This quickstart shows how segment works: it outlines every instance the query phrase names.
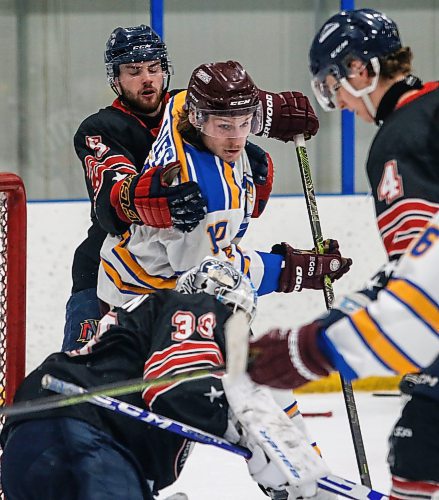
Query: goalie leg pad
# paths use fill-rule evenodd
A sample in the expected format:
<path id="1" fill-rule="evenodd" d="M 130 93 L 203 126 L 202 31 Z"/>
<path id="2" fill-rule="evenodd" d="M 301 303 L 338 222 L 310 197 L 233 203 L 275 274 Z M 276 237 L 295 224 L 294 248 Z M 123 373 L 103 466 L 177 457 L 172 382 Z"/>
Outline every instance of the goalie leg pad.
<path id="1" fill-rule="evenodd" d="M 230 406 L 248 435 L 250 449 L 253 443 L 261 447 L 269 457 L 285 475 L 288 485 L 301 485 L 314 482 L 319 478 L 328 474 L 329 470 L 326 464 L 311 447 L 307 438 L 294 422 L 280 408 L 273 398 L 268 388 L 254 384 L 245 373 L 238 377 L 231 377 L 226 374 L 223 378 L 223 386 Z"/>

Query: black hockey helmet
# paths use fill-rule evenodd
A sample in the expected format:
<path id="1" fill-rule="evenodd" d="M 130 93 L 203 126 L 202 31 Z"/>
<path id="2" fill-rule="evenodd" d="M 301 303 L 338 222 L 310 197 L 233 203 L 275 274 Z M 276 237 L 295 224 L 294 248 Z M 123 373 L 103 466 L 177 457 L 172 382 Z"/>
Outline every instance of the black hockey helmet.
<path id="1" fill-rule="evenodd" d="M 177 281 L 176 290 L 182 293 L 192 294 L 203 292 L 214 296 L 221 302 L 231 307 L 234 312 L 239 309 L 246 313 L 250 324 L 256 313 L 257 295 L 256 291 L 249 278 L 234 267 L 229 262 L 225 262 L 213 257 L 206 257 L 199 265 L 192 268 L 181 275 Z"/>
<path id="2" fill-rule="evenodd" d="M 199 129 L 206 120 L 207 115 L 238 116 L 252 114 L 253 118 L 250 133 L 260 132 L 262 125 L 262 115 L 258 89 L 252 79 L 239 62 L 229 60 L 225 62 L 202 64 L 193 71 L 189 82 L 186 99 L 186 105 L 189 110 L 195 112 L 195 126 Z"/>
<path id="3" fill-rule="evenodd" d="M 134 27 L 118 27 L 112 32 L 106 44 L 104 58 L 106 66 L 107 79 L 111 87 L 114 85 L 114 80 L 119 74 L 119 65 L 131 62 L 139 62 L 144 61 L 159 60 L 164 74 L 168 75 L 168 78 L 172 73 L 172 66 L 168 57 L 167 48 L 165 44 L 154 30 L 148 26 L 142 24 Z"/>
<path id="4" fill-rule="evenodd" d="M 394 22 L 384 14 L 373 9 L 365 8 L 355 10 L 343 11 L 331 17 L 320 29 L 312 42 L 309 54 L 309 66 L 313 76 L 312 87 L 317 98 L 322 107 L 327 110 L 336 108 L 325 84 L 326 77 L 330 74 L 343 84 L 349 76 L 349 63 L 354 59 L 359 59 L 366 64 L 370 62 L 378 78 L 379 74 L 379 58 L 387 55 L 401 48 L 401 42 L 397 26 Z M 365 89 L 370 93 L 370 89 Z"/>

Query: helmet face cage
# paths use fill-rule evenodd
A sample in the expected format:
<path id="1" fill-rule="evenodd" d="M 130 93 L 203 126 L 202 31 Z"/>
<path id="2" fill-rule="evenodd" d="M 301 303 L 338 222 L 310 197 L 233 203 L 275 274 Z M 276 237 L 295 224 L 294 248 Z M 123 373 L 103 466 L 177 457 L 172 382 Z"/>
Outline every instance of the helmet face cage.
<path id="1" fill-rule="evenodd" d="M 250 134 L 257 134 L 263 129 L 263 117 L 262 104 L 259 102 L 258 104 L 237 110 L 232 109 L 228 110 L 214 110 L 197 108 L 193 103 L 189 103 L 189 109 L 192 117 L 191 124 L 202 133 L 211 137 L 224 138 L 237 138 L 246 137 Z"/>
<path id="2" fill-rule="evenodd" d="M 173 74 L 173 70 L 172 65 L 168 57 L 167 48 L 158 35 L 148 26 L 144 25 L 125 28 L 116 28 L 112 33 L 107 43 L 104 57 L 106 66 L 107 79 L 110 85 L 114 85 L 114 79 L 119 76 L 119 65 L 133 62 L 138 62 L 159 60 L 163 74 L 169 77 Z"/>
<path id="3" fill-rule="evenodd" d="M 327 21 L 316 35 L 311 46 L 309 55 L 310 69 L 313 76 L 311 84 L 313 92 L 322 108 L 328 111 L 335 108 L 334 93 L 328 87 L 326 83 L 326 77 L 330 75 L 355 97 L 362 97 L 375 89 L 379 76 L 379 59 L 401 48 L 401 42 L 396 24 L 384 14 L 372 9 L 359 9 L 350 11 L 343 11 L 333 16 Z M 371 63 L 375 76 L 370 86 L 360 91 L 355 90 L 348 81 L 351 76 L 350 63 L 355 59 L 361 60 L 366 64 Z"/>
<path id="4" fill-rule="evenodd" d="M 223 262 L 214 258 L 205 258 L 200 265 L 193 268 L 181 275 L 177 282 L 176 290 L 182 293 L 199 293 L 203 292 L 214 296 L 221 302 L 231 307 L 234 312 L 241 310 L 246 313 L 250 324 L 256 313 L 257 294 L 250 280 L 244 275 L 227 262 Z"/>

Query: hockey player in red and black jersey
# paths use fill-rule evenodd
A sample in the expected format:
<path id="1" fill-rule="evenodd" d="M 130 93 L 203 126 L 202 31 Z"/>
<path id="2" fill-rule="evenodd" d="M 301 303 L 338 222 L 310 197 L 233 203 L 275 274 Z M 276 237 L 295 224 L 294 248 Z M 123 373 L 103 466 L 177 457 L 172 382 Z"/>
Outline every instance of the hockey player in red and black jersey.
<path id="1" fill-rule="evenodd" d="M 78 348 L 88 341 L 101 314 L 96 293 L 100 249 L 107 233 L 122 234 L 128 226 L 127 219 L 142 224 L 146 223 L 137 214 L 127 211 L 121 219 L 114 207 L 111 198 L 111 189 L 118 180 L 127 175 L 138 174 L 142 169 L 160 127 L 167 102 L 176 91 L 167 91 L 172 70 L 166 46 L 155 32 L 149 26 L 142 25 L 134 27 L 114 29 L 106 45 L 105 58 L 108 82 L 117 95 L 116 100 L 109 106 L 86 118 L 81 124 L 74 138 L 75 150 L 84 167 L 86 185 L 91 203 L 91 225 L 87 237 L 76 250 L 72 269 L 73 281 L 72 294 L 67 305 L 63 350 Z M 204 215 L 204 202 L 196 184 L 192 182 L 173 188 L 154 185 L 150 188 L 149 195 L 138 201 L 142 212 L 150 211 L 150 217 L 146 218 L 148 225 L 163 227 L 173 226 L 184 231 L 191 230 Z M 307 97 L 298 92 L 286 91 L 277 94 L 260 90 L 264 124 L 260 135 L 286 141 L 292 140 L 295 134 L 304 133 L 308 136 L 315 135 L 318 129 L 318 120 Z M 246 149 L 255 182 L 257 202 L 252 216 L 257 217 L 262 213 L 271 191 L 273 179 L 273 165 L 268 155 L 256 145 L 248 143 Z M 167 217 L 156 219 L 158 204 L 167 213 Z"/>
<path id="2" fill-rule="evenodd" d="M 273 329 L 251 346 L 260 354 L 250 368 L 250 374 L 256 382 L 282 388 L 296 388 L 311 380 L 316 380 L 337 369 L 348 380 L 374 375 L 383 376 L 421 371 L 412 399 L 407 403 L 390 439 L 389 463 L 392 475 L 391 499 L 439 498 L 439 385 L 438 381 L 439 327 L 439 167 L 439 82 L 423 83 L 410 73 L 412 55 L 409 47 L 402 47 L 396 24 L 383 14 L 369 8 L 342 12 L 327 20 L 316 36 L 309 51 L 314 91 L 324 109 L 349 109 L 368 122 L 375 121 L 380 128 L 372 144 L 367 164 L 367 170 L 375 201 L 378 224 L 390 261 L 368 284 L 367 288 L 341 298 L 327 315 L 301 328 L 282 331 Z"/>
<path id="3" fill-rule="evenodd" d="M 439 172 L 438 166 L 439 144 L 437 140 L 439 132 L 439 82 L 423 82 L 411 73 L 412 52 L 409 47 L 403 47 L 396 24 L 384 14 L 371 9 L 360 9 L 341 12 L 328 20 L 315 37 L 310 50 L 310 68 L 313 76 L 312 85 L 315 95 L 325 110 L 346 109 L 354 112 L 364 121 L 377 124 L 379 129 L 371 145 L 367 165 L 367 174 L 374 198 L 378 225 L 384 245 L 390 259 L 397 259 L 405 250 L 439 208 Z"/>
<path id="4" fill-rule="evenodd" d="M 192 444 L 186 438 L 91 404 L 81 404 L 73 406 L 9 417 L 1 433 L 1 441 L 3 449 L 1 483 L 7 499 L 74 500 L 111 499 L 152 500 L 153 495 L 176 480 L 190 452 Z M 51 392 L 41 389 L 41 378 L 46 373 L 87 388 L 99 385 L 141 377 L 152 378 L 225 365 L 226 358 L 224 328 L 231 314 L 238 309 L 245 312 L 250 323 L 255 313 L 256 293 L 250 281 L 231 265 L 208 257 L 203 262 L 180 277 L 176 290 L 165 290 L 135 299 L 104 317 L 95 337 L 79 351 L 53 353 L 35 370 L 28 375 L 16 393 L 15 402 L 48 396 Z M 127 403 L 148 408 L 157 413 L 235 442 L 242 439 L 230 417 L 219 371 L 201 378 L 146 388 L 145 392 L 120 397 Z M 263 453 L 255 453 L 249 464 L 249 469 L 254 480 L 263 485 L 272 486 L 277 477 L 283 477 Z"/>

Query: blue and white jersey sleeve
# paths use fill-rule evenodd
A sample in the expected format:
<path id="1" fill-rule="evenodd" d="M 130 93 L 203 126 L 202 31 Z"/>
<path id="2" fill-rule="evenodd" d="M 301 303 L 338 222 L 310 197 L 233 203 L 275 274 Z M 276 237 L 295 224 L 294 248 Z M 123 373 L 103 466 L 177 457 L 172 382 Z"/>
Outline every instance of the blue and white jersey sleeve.
<path id="1" fill-rule="evenodd" d="M 384 287 L 377 293 L 370 293 L 370 289 L 343 298 L 323 321 L 324 328 L 321 338 L 321 347 L 331 359 L 334 367 L 348 379 L 359 378 L 373 375 L 386 376 L 416 371 L 430 364 L 439 353 L 439 212 L 394 267 L 393 272 Z"/>
<path id="2" fill-rule="evenodd" d="M 177 129 L 179 112 L 184 102 L 184 93 L 180 93 L 170 100 L 163 120 L 163 124 L 144 169 L 157 165 L 164 165 L 178 160 L 182 166 L 176 182 L 196 181 L 207 204 L 207 215 L 193 231 L 184 233 L 174 228 L 158 229 L 143 225 L 131 225 L 128 231 L 121 236 L 107 236 L 101 250 L 101 262 L 98 280 L 98 297 L 112 306 L 121 306 L 134 296 L 151 293 L 164 288 L 174 288 L 178 276 L 192 267 L 198 265 L 207 255 L 230 261 L 236 267 L 248 275 L 260 295 L 277 290 L 283 259 L 278 255 L 245 249 L 238 245 L 246 232 L 254 209 L 255 191 L 251 169 L 245 150 L 237 161 L 228 163 L 206 150 L 200 150 L 183 140 Z"/>

